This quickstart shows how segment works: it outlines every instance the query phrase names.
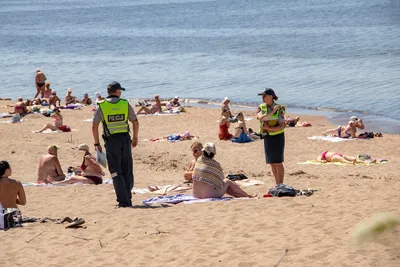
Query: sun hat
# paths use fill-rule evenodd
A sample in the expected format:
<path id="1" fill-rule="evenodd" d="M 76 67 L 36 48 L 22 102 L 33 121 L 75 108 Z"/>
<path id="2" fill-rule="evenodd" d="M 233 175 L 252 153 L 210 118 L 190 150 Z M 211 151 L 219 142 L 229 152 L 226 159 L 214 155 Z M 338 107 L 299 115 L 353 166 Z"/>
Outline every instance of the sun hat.
<path id="1" fill-rule="evenodd" d="M 89 146 L 87 144 L 83 143 L 84 144 L 80 144 L 78 147 L 78 151 L 79 150 L 89 151 Z"/>
<path id="2" fill-rule="evenodd" d="M 269 95 L 273 96 L 274 101 L 275 100 L 279 99 L 278 98 L 273 89 L 269 88 L 265 88 L 265 90 L 257 95 Z"/>
<path id="3" fill-rule="evenodd" d="M 209 154 L 211 153 L 216 154 L 216 150 L 215 143 L 209 142 L 205 144 L 202 150 L 203 151 L 207 152 Z"/>
<path id="4" fill-rule="evenodd" d="M 179 100 L 179 98 L 180 97 L 176 96 L 173 98 Z"/>
<path id="5" fill-rule="evenodd" d="M 52 94 L 56 94 L 58 93 L 54 90 L 52 90 Z"/>
<path id="6" fill-rule="evenodd" d="M 223 105 L 226 101 L 230 101 L 230 99 L 228 97 L 224 97 L 224 99 L 223 99 L 222 103 Z"/>
<path id="7" fill-rule="evenodd" d="M 108 85 L 107 89 L 111 91 L 115 91 L 114 92 L 118 90 L 122 90 L 125 91 L 125 88 L 122 88 L 120 84 L 121 83 L 115 82 L 117 81 L 113 81 Z"/>
<path id="8" fill-rule="evenodd" d="M 351 122 L 355 122 L 359 120 L 357 116 L 351 116 L 350 119 Z"/>
<path id="9" fill-rule="evenodd" d="M 101 96 L 102 95 L 98 92 L 96 92 L 95 95 L 97 97 Z"/>
<path id="10" fill-rule="evenodd" d="M 73 89 L 69 88 L 68 87 L 67 92 L 72 92 L 72 90 Z"/>

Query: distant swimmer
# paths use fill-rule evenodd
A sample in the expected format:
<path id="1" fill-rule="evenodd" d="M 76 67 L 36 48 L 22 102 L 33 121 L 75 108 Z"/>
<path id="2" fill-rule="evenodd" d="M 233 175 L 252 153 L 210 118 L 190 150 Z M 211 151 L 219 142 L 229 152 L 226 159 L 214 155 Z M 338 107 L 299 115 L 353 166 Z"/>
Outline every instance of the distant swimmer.
<path id="1" fill-rule="evenodd" d="M 45 84 L 45 82 L 47 79 L 44 73 L 38 68 L 37 70 L 36 68 L 35 83 L 37 91 L 34 97 L 35 98 L 37 98 L 40 93 L 42 98 L 43 96 L 43 92 Z"/>

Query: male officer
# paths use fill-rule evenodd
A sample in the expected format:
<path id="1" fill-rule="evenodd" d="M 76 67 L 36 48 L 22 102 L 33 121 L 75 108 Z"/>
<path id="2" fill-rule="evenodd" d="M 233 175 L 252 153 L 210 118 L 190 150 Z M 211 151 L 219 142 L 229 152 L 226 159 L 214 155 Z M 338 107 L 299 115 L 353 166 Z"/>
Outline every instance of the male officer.
<path id="1" fill-rule="evenodd" d="M 121 91 L 125 91 L 118 82 L 114 81 L 109 84 L 107 89 L 108 97 L 104 100 L 98 102 L 98 108 L 95 112 L 93 120 L 92 129 L 94 140 L 94 145 L 100 152 L 102 149 L 99 140 L 99 135 L 98 126 L 102 121 L 103 129 L 103 137 L 105 145 L 109 171 L 110 171 L 117 198 L 118 207 L 132 207 L 132 196 L 131 191 L 134 185 L 133 172 L 132 148 L 136 148 L 138 141 L 138 137 L 139 123 L 132 107 L 127 100 L 120 98 Z M 128 120 L 132 123 L 133 132 L 131 141 Z"/>

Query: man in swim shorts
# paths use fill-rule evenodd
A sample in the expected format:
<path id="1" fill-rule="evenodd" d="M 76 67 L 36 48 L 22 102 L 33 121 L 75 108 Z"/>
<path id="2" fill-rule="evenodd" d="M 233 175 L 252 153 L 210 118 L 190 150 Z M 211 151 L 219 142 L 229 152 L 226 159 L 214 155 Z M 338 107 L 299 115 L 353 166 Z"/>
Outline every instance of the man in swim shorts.
<path id="1" fill-rule="evenodd" d="M 40 159 L 38 167 L 38 172 L 37 183 L 47 183 L 49 180 L 50 182 L 57 181 L 61 181 L 65 179 L 65 174 L 64 174 L 57 156 L 58 156 L 58 151 L 59 147 L 55 145 L 50 145 L 48 148 L 48 154 L 45 155 Z"/>
<path id="2" fill-rule="evenodd" d="M 34 99 L 37 98 L 40 93 L 42 98 L 43 96 L 43 92 L 45 84 L 46 79 L 47 79 L 43 72 L 38 68 L 37 70 L 36 68 L 35 83 L 35 84 L 37 91 L 34 97 Z"/>

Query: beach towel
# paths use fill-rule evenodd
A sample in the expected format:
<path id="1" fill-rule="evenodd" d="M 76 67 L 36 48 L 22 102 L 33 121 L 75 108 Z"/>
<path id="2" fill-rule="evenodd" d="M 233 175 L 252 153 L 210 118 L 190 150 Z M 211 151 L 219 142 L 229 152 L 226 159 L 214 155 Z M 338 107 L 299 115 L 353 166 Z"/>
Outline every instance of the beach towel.
<path id="1" fill-rule="evenodd" d="M 87 184 L 80 183 L 70 184 L 51 184 L 39 183 L 35 183 L 25 182 L 27 183 L 22 183 L 22 185 L 27 187 L 31 186 L 40 187 L 60 186 L 78 185 L 89 185 Z M 103 182 L 103 184 L 113 184 L 113 183 L 112 179 L 104 179 Z"/>
<path id="2" fill-rule="evenodd" d="M 204 156 L 200 156 L 196 162 L 193 173 L 193 180 L 194 180 L 208 184 L 212 186 L 219 191 L 222 190 L 224 177 L 223 171 L 221 166 L 216 160 L 208 158 Z"/>
<path id="3" fill-rule="evenodd" d="M 172 112 L 168 111 L 163 111 L 165 112 L 157 113 L 159 112 L 152 114 L 137 114 L 137 116 L 163 116 L 174 115 L 178 115 L 182 113 L 179 111 L 172 111 L 174 112 L 170 111 Z"/>
<path id="4" fill-rule="evenodd" d="M 263 185 L 264 183 L 263 181 L 252 179 L 246 179 L 242 180 L 236 181 L 234 182 L 241 187 L 255 186 L 259 185 Z"/>
<path id="5" fill-rule="evenodd" d="M 241 134 L 239 137 L 240 138 L 232 138 L 231 141 L 237 143 L 244 143 L 251 142 L 253 141 L 243 130 Z"/>
<path id="6" fill-rule="evenodd" d="M 227 201 L 233 199 L 233 197 L 210 198 L 204 199 L 198 199 L 194 197 L 192 196 L 194 195 L 176 194 L 178 195 L 164 196 L 159 196 L 150 198 L 142 201 L 142 204 L 144 204 L 148 205 L 165 203 L 172 204 L 177 204 L 182 202 L 190 204 L 192 203 L 201 202 L 222 201 Z"/>
<path id="7" fill-rule="evenodd" d="M 313 137 L 308 137 L 308 139 L 313 140 L 322 140 L 332 142 L 341 142 L 346 141 L 357 140 L 357 138 L 344 138 L 329 136 L 311 136 Z"/>
<path id="8" fill-rule="evenodd" d="M 82 121 L 84 122 L 93 122 L 93 119 L 86 119 L 84 120 Z"/>

